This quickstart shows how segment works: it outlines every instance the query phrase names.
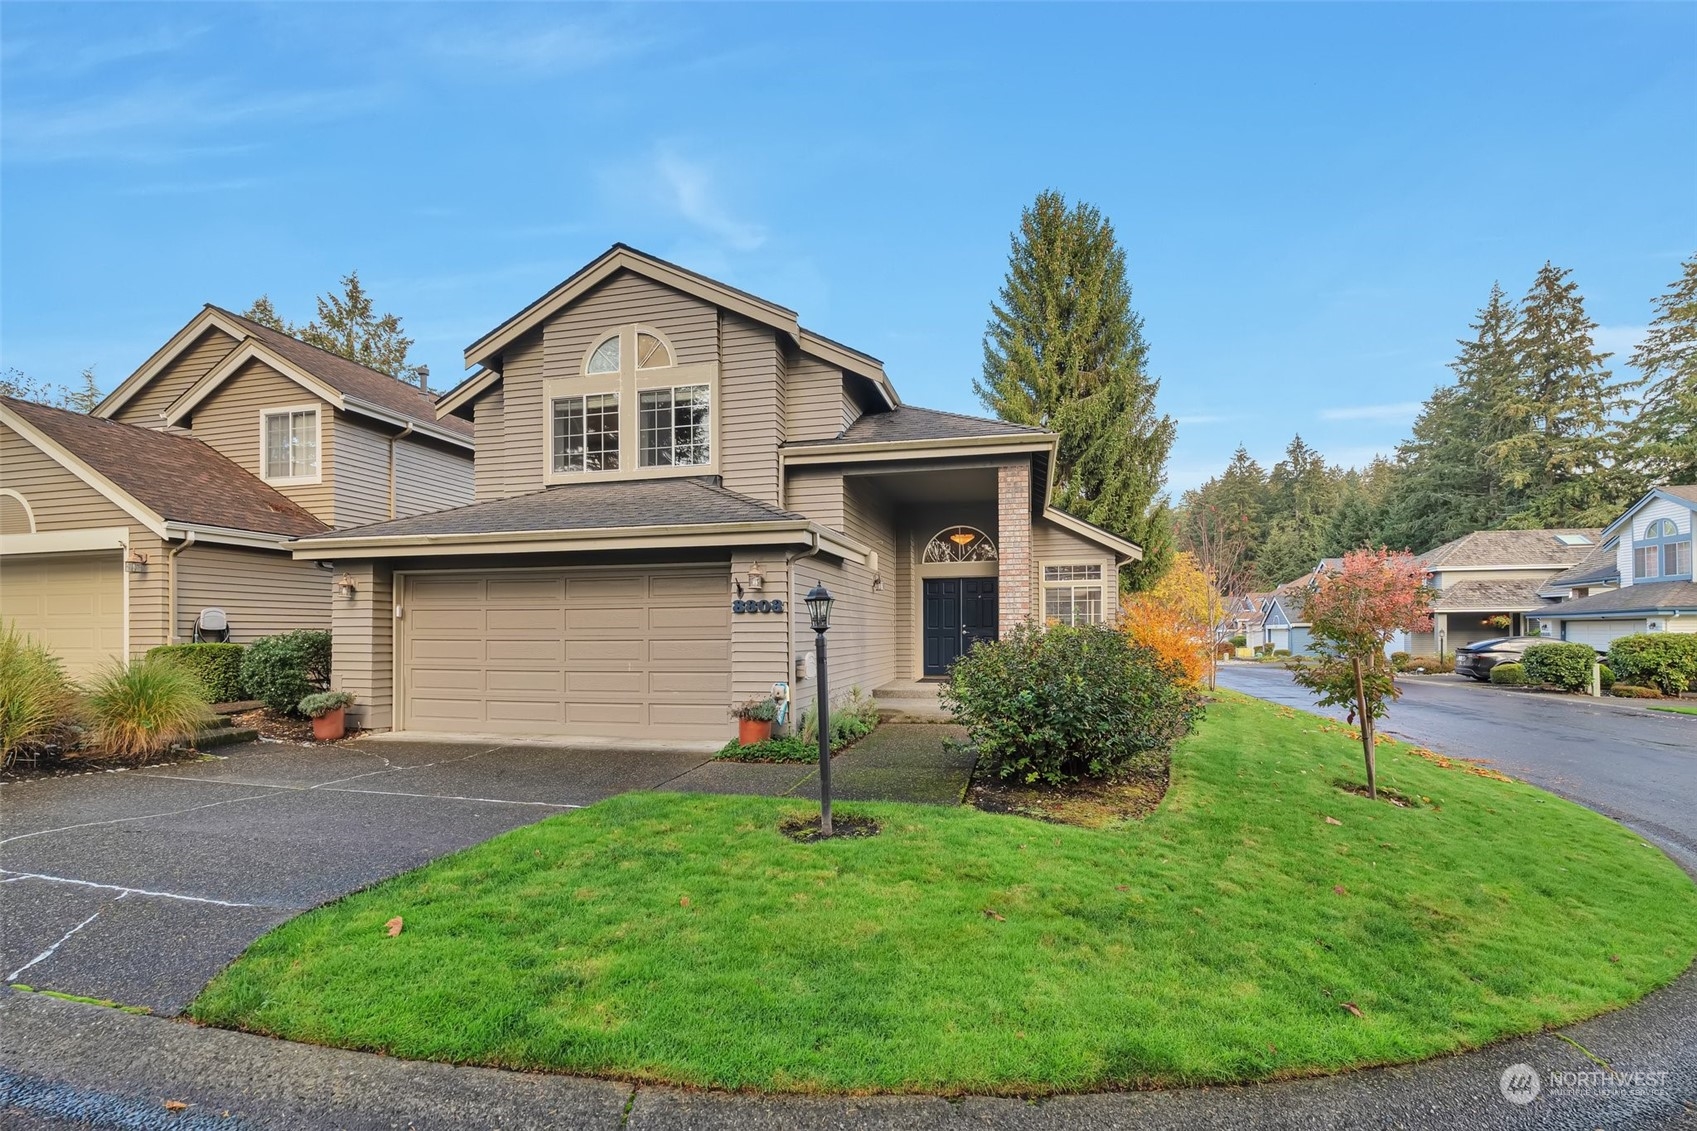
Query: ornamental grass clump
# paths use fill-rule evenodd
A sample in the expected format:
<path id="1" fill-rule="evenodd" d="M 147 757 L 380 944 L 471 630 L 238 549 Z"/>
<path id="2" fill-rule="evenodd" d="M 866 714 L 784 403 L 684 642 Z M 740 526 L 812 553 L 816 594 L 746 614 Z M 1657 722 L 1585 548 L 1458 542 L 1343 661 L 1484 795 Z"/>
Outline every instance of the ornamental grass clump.
<path id="1" fill-rule="evenodd" d="M 163 752 L 173 744 L 189 738 L 212 723 L 214 716 L 206 701 L 204 689 L 196 676 L 168 658 L 149 657 L 126 664 L 114 663 L 102 670 L 91 686 L 87 700 L 97 745 L 108 755 L 144 761 Z"/>
<path id="2" fill-rule="evenodd" d="M 75 686 L 66 674 L 59 660 L 40 642 L 19 632 L 11 623 L 0 625 L 0 766 L 10 766 L 17 753 L 65 743 L 70 739 L 81 711 Z"/>
<path id="3" fill-rule="evenodd" d="M 940 699 L 969 730 L 969 743 L 979 755 L 979 768 L 1003 780 L 1060 787 L 1082 780 L 1162 771 L 1174 743 L 1189 733 L 1202 712 L 1201 692 L 1180 665 L 1107 626 L 1041 626 L 1024 623 L 1000 640 L 981 642 L 954 664 Z"/>

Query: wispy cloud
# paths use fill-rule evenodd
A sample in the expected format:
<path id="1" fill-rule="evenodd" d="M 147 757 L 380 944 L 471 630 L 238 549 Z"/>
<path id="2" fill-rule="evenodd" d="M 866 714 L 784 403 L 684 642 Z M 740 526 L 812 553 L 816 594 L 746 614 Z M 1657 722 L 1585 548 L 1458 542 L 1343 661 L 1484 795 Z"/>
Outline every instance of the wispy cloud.
<path id="1" fill-rule="evenodd" d="M 753 223 L 736 218 L 722 200 L 715 172 L 707 163 L 689 159 L 675 152 L 663 150 L 655 158 L 654 166 L 664 192 L 665 202 L 682 218 L 737 251 L 753 251 L 767 240 L 764 229 Z"/>
<path id="2" fill-rule="evenodd" d="M 493 78 L 518 72 L 525 75 L 570 73 L 593 69 L 637 55 L 649 48 L 651 42 L 634 28 L 584 21 L 562 22 L 555 17 L 545 26 L 509 23 L 435 28 L 422 43 L 427 52 L 454 64 L 485 68 Z"/>
<path id="3" fill-rule="evenodd" d="M 1397 420 L 1410 418 L 1417 414 L 1422 406 L 1421 402 L 1399 402 L 1389 404 L 1346 406 L 1324 409 L 1319 412 L 1319 419 L 1331 421 Z"/>

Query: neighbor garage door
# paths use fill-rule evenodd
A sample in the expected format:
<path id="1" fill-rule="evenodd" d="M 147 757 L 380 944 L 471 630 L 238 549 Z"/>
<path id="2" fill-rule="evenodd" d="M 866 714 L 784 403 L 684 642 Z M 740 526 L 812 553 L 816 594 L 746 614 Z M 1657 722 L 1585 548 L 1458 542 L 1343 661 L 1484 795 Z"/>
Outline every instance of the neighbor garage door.
<path id="1" fill-rule="evenodd" d="M 404 581 L 398 626 L 400 727 L 415 731 L 672 739 L 714 738 L 726 732 L 730 694 L 730 609 L 728 569 L 721 567 L 611 571 L 512 571 L 408 575 Z"/>
<path id="2" fill-rule="evenodd" d="M 1565 639 L 1569 642 L 1589 644 L 1595 648 L 1606 650 L 1614 639 L 1623 636 L 1646 632 L 1646 622 L 1642 620 L 1631 620 L 1609 621 L 1602 620 L 1580 621 L 1566 621 Z"/>
<path id="3" fill-rule="evenodd" d="M 86 678 L 107 662 L 122 657 L 124 646 L 124 596 L 122 566 L 117 551 L 90 554 L 62 554 L 0 557 L 0 618 L 12 623 L 21 631 L 44 642 L 75 678 Z"/>

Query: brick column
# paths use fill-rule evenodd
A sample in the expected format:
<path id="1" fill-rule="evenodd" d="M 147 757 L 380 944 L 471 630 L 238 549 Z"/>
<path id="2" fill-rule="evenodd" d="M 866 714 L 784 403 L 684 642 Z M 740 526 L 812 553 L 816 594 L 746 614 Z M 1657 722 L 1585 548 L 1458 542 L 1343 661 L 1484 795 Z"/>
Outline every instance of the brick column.
<path id="1" fill-rule="evenodd" d="M 1031 465 L 1029 461 L 998 466 L 997 472 L 997 511 L 999 631 L 1004 635 L 1033 616 L 1032 578 L 1033 574 L 1031 531 Z"/>

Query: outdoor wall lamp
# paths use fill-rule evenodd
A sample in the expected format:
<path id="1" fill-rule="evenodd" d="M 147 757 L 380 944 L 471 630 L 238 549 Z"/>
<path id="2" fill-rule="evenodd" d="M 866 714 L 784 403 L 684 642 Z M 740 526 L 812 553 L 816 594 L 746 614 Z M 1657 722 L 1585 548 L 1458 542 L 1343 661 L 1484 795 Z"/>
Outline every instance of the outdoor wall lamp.
<path id="1" fill-rule="evenodd" d="M 829 629 L 834 598 L 822 584 L 817 582 L 804 599 L 809 611 L 810 623 L 816 634 L 818 730 L 819 740 L 821 814 L 820 835 L 827 838 L 833 835 L 831 808 L 831 769 L 829 703 L 825 634 Z"/>
<path id="2" fill-rule="evenodd" d="M 747 579 L 747 589 L 752 592 L 759 592 L 763 590 L 764 576 L 758 561 L 749 568 Z"/>
<path id="3" fill-rule="evenodd" d="M 126 572 L 133 574 L 140 574 L 144 572 L 149 560 L 145 553 L 131 548 L 124 558 L 124 568 Z"/>
<path id="4" fill-rule="evenodd" d="M 350 573 L 344 573 L 337 582 L 335 587 L 338 595 L 351 600 L 356 592 L 356 586 Z"/>

